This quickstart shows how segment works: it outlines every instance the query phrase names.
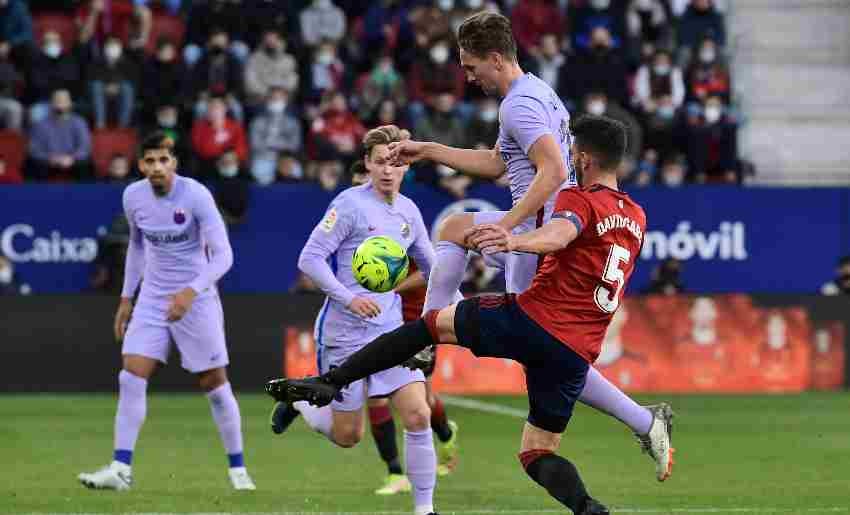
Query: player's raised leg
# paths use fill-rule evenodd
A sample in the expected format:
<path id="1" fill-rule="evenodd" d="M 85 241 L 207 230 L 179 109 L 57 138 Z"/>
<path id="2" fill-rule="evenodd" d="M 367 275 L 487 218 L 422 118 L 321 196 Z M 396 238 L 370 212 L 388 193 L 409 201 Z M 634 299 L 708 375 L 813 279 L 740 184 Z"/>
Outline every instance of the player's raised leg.
<path id="1" fill-rule="evenodd" d="M 456 294 L 463 280 L 468 260 L 468 252 L 463 243 L 464 232 L 473 226 L 473 214 L 454 214 L 445 219 L 438 230 L 438 241 L 435 247 L 436 258 L 429 277 L 425 303 L 425 311 L 444 308 L 456 300 Z"/>
<path id="2" fill-rule="evenodd" d="M 374 398 L 369 400 L 367 406 L 371 431 L 375 444 L 380 456 L 387 466 L 388 471 L 383 484 L 375 493 L 379 495 L 392 495 L 402 492 L 407 492 L 411 490 L 410 483 L 405 475 L 399 459 L 398 447 L 396 440 L 396 430 L 394 418 L 389 404 L 389 400 L 385 398 Z"/>

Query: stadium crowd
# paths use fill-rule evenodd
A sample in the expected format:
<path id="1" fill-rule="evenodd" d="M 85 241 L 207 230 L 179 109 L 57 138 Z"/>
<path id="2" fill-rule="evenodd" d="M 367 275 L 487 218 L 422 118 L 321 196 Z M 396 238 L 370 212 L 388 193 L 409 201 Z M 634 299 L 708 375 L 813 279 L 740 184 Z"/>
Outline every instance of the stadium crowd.
<path id="1" fill-rule="evenodd" d="M 359 152 L 359 142 L 367 129 L 390 122 L 411 129 L 415 138 L 468 147 L 492 147 L 498 135 L 498 99 L 485 97 L 477 86 L 467 84 L 452 36 L 464 17 L 484 9 L 510 13 L 523 67 L 552 85 L 574 115 L 583 112 L 607 115 L 627 123 L 632 144 L 621 180 L 639 186 L 657 184 L 673 187 L 689 182 L 740 183 L 743 169 L 736 148 L 738 120 L 732 107 L 730 70 L 725 60 L 727 38 L 723 10 L 725 2 L 706 0 L 297 0 L 30 0 L 0 0 L 0 183 L 31 181 L 126 181 L 134 179 L 133 145 L 139 135 L 157 128 L 168 132 L 175 140 L 183 174 L 220 186 L 238 219 L 249 183 L 314 181 L 329 191 L 349 182 L 346 171 Z M 405 180 L 430 184 L 462 199 L 473 180 L 445 167 L 417 166 Z"/>

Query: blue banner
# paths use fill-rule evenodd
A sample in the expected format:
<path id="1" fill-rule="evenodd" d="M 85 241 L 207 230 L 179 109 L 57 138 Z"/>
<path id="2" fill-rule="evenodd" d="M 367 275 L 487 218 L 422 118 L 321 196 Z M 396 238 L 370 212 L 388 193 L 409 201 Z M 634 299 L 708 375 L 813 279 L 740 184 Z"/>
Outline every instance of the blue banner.
<path id="1" fill-rule="evenodd" d="M 651 271 L 659 261 L 671 256 L 684 262 L 682 281 L 689 292 L 812 293 L 832 277 L 838 257 L 849 253 L 850 189 L 744 189 L 717 187 L 690 187 L 679 189 L 640 189 L 631 194 L 647 210 L 648 226 L 643 251 L 630 286 L 633 293 L 648 285 Z M 0 187 L 0 251 L 14 262 L 17 280 L 30 286 L 34 293 L 86 292 L 99 248 L 98 238 L 104 234 L 121 208 L 121 187 L 104 185 L 28 185 Z M 296 261 L 302 246 L 334 195 L 309 184 L 252 188 L 247 222 L 230 229 L 236 263 L 220 284 L 223 291 L 238 293 L 285 292 L 293 285 L 297 274 Z M 450 212 L 507 209 L 511 204 L 507 190 L 491 184 L 472 188 L 467 199 L 458 202 L 447 195 L 424 186 L 411 186 L 404 192 L 418 204 L 429 226 Z"/>

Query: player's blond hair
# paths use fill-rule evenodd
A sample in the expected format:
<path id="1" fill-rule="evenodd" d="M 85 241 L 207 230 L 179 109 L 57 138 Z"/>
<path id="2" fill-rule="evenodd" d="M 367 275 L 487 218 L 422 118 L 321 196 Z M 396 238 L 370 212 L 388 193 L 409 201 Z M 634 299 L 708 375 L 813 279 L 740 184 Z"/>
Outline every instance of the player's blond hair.
<path id="1" fill-rule="evenodd" d="M 383 125 L 368 131 L 363 138 L 364 154 L 367 158 L 371 158 L 371 153 L 373 148 L 379 145 L 387 145 L 391 143 L 410 139 L 411 135 L 409 131 L 402 129 L 395 125 Z"/>

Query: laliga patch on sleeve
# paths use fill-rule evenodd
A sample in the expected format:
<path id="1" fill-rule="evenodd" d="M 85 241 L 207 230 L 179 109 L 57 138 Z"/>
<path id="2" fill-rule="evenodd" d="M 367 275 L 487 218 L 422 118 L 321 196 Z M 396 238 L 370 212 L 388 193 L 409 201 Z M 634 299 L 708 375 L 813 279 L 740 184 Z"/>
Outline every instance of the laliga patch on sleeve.
<path id="1" fill-rule="evenodd" d="M 333 229 L 337 221 L 337 215 L 336 208 L 331 208 L 328 212 L 324 219 L 320 223 L 321 229 L 327 233 L 330 233 Z"/>

